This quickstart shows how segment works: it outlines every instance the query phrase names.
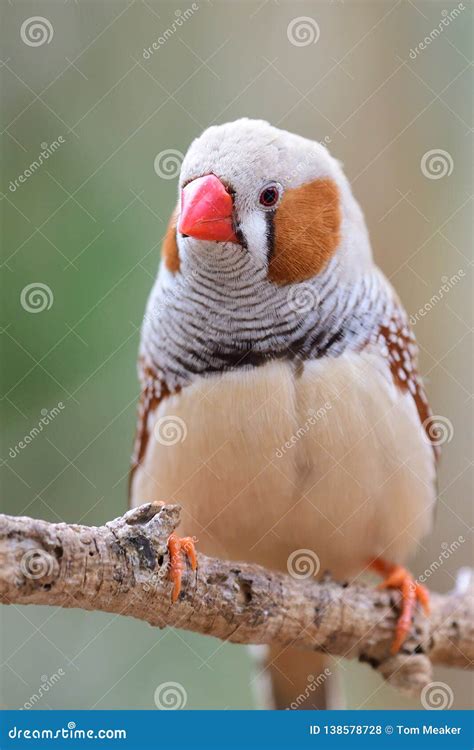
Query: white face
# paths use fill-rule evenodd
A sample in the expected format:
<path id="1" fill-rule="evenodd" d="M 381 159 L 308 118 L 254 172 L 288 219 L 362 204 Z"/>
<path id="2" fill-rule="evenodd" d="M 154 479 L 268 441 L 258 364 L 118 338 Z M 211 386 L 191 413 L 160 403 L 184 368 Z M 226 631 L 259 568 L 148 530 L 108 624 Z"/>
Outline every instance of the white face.
<path id="1" fill-rule="evenodd" d="M 191 181 L 203 176 L 212 174 L 219 178 L 232 193 L 235 220 L 242 234 L 247 248 L 259 265 L 267 260 L 267 212 L 277 208 L 278 204 L 263 205 L 276 196 L 280 199 L 284 191 L 315 180 L 328 178 L 337 183 L 340 189 L 343 213 L 346 193 L 349 189 L 339 165 L 322 145 L 273 127 L 264 121 L 242 119 L 235 122 L 209 128 L 191 144 L 182 165 L 180 180 L 180 190 Z M 185 254 L 187 248 L 204 249 L 203 245 L 216 245 L 206 240 L 197 240 L 191 237 L 184 237 L 178 233 L 179 249 Z M 264 193 L 270 187 L 270 192 Z"/>

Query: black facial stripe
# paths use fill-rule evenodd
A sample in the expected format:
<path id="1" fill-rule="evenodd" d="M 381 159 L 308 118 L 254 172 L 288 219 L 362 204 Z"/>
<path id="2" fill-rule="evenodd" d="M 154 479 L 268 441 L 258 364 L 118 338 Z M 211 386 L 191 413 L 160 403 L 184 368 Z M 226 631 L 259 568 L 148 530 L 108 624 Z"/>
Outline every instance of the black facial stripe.
<path id="1" fill-rule="evenodd" d="M 245 237 L 239 225 L 237 225 L 234 221 L 233 224 L 233 228 L 239 242 L 245 250 L 246 248 L 247 250 L 247 242 Z"/>
<path id="2" fill-rule="evenodd" d="M 275 230 L 274 225 L 274 211 L 269 211 L 265 213 L 266 225 L 267 254 L 267 257 L 268 263 L 272 257 L 274 253 Z"/>

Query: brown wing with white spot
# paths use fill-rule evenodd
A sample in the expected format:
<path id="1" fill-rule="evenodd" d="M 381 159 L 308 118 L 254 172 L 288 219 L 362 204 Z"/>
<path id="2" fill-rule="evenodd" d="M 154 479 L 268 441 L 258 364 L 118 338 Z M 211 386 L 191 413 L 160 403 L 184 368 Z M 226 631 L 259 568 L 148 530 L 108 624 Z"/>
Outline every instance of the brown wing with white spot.
<path id="1" fill-rule="evenodd" d="M 436 462 L 440 456 L 440 448 L 433 439 L 433 416 L 424 389 L 423 383 L 417 369 L 418 347 L 414 335 L 402 310 L 397 309 L 388 321 L 381 326 L 378 333 L 378 342 L 384 355 L 388 360 L 393 379 L 397 387 L 404 392 L 410 392 L 416 405 L 420 420 L 428 439 L 432 445 Z"/>

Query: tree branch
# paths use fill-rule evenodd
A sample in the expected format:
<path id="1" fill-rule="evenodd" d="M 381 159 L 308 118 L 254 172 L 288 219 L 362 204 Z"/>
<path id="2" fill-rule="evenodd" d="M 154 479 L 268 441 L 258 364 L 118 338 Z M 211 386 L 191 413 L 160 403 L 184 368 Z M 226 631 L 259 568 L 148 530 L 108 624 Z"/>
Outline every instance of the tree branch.
<path id="1" fill-rule="evenodd" d="M 131 616 L 159 627 L 171 626 L 194 631 L 237 643 L 292 645 L 366 662 L 379 671 L 391 684 L 405 691 L 417 693 L 431 680 L 432 664 L 472 668 L 474 655 L 474 604 L 472 583 L 445 596 L 432 593 L 432 615 L 427 619 L 421 612 L 416 615 L 411 634 L 398 656 L 390 655 L 399 598 L 396 592 L 381 591 L 357 584 L 339 584 L 326 577 L 322 582 L 295 580 L 289 576 L 250 564 L 227 562 L 199 555 L 196 573 L 186 566 L 180 599 L 173 605 L 170 598 L 171 586 L 168 576 L 167 539 L 180 521 L 180 506 L 148 503 L 100 527 L 50 523 L 25 517 L 0 516 L 0 602 L 7 604 L 38 604 L 96 610 Z"/>

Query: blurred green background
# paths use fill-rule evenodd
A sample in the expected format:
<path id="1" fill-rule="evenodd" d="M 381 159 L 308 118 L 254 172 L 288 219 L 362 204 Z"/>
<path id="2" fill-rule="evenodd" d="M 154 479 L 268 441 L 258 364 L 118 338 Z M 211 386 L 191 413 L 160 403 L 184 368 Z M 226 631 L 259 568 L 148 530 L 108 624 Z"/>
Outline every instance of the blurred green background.
<path id="1" fill-rule="evenodd" d="M 184 154 L 191 140 L 208 125 L 246 116 L 264 118 L 281 127 L 326 143 L 343 163 L 367 217 L 377 260 L 398 290 L 410 314 L 430 303 L 429 313 L 417 317 L 415 328 L 432 408 L 452 423 L 452 439 L 444 446 L 437 522 L 433 535 L 422 544 L 413 568 L 418 575 L 461 535 L 466 541 L 429 578 L 430 587 L 444 592 L 453 586 L 455 570 L 470 561 L 472 480 L 472 369 L 469 355 L 472 320 L 471 245 L 472 181 L 472 76 L 470 68 L 472 7 L 466 2 L 461 12 L 443 25 L 456 4 L 432 2 L 207 2 L 98 0 L 3 2 L 1 36 L 2 345 L 2 511 L 50 520 L 100 524 L 126 510 L 128 468 L 138 391 L 135 366 L 141 317 L 159 260 L 160 241 L 176 199 L 176 178 L 156 174 L 154 157 L 171 148 Z M 99 613 L 13 606 L 1 609 L 2 706 L 23 707 L 46 678 L 62 670 L 61 678 L 35 705 L 39 708 L 154 708 L 154 691 L 163 681 L 177 681 L 186 688 L 188 708 L 246 708 L 254 706 L 248 650 L 182 632 L 154 630 L 143 623 Z M 343 666 L 349 707 L 419 708 L 420 702 L 400 697 L 367 668 L 347 662 Z M 439 670 L 436 677 L 451 686 L 455 708 L 469 706 L 473 686 L 466 672 Z M 292 19 L 308 16 L 314 39 L 291 43 L 287 31 Z M 442 149 L 446 174 L 424 174 L 421 164 L 426 152 Z M 23 450 L 14 448 L 60 401 L 59 414 Z M 27 178 L 17 181 L 41 150 L 57 141 L 54 153 Z M 26 20 L 41 15 L 45 36 L 28 40 Z M 461 278 L 434 304 L 428 302 L 448 278 L 462 270 Z M 441 24 L 444 29 L 419 50 L 419 43 Z M 28 285 L 45 284 L 35 299 Z M 166 34 L 150 55 L 143 51 Z"/>

